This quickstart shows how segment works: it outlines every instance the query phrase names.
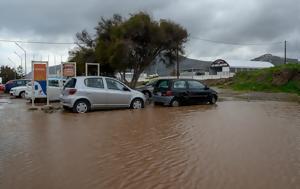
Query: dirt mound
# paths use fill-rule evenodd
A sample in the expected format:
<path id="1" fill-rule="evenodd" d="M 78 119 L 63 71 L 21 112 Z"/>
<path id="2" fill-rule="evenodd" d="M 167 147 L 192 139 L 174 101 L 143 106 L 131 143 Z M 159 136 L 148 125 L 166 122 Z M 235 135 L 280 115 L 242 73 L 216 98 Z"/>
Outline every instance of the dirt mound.
<path id="1" fill-rule="evenodd" d="M 233 79 L 231 78 L 224 78 L 222 79 L 215 79 L 203 80 L 202 82 L 207 85 L 210 86 L 216 86 L 221 85 L 228 86 L 232 84 L 233 83 Z"/>
<path id="2" fill-rule="evenodd" d="M 296 70 L 291 70 L 283 69 L 285 70 L 280 70 L 276 72 L 273 73 L 272 78 L 272 84 L 276 86 L 281 86 L 289 82 L 290 81 L 294 80 L 296 81 L 300 81 L 300 73 Z"/>

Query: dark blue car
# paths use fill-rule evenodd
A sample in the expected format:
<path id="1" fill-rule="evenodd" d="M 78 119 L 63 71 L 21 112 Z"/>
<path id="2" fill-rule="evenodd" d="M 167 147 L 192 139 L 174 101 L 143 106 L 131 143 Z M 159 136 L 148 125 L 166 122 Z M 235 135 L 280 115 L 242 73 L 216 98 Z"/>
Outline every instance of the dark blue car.
<path id="1" fill-rule="evenodd" d="M 155 104 L 161 104 L 171 106 L 177 106 L 187 104 L 196 104 L 200 103 L 207 102 L 211 104 L 215 104 L 218 98 L 217 92 L 203 84 L 200 81 L 191 79 L 161 79 L 157 81 L 157 82 L 154 88 L 153 95 L 153 100 Z"/>
<path id="2" fill-rule="evenodd" d="M 20 79 L 18 80 L 12 80 L 8 81 L 5 85 L 5 89 L 4 92 L 6 93 L 10 93 L 8 92 L 12 89 L 10 88 L 21 86 L 26 86 L 27 83 L 31 81 L 30 80 L 24 79 Z"/>

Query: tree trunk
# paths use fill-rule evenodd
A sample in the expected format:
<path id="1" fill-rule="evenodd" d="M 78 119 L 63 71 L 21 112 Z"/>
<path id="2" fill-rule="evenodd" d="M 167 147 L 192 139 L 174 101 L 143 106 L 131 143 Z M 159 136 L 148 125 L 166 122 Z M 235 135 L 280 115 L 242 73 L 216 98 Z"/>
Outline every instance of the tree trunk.
<path id="1" fill-rule="evenodd" d="M 131 88 L 135 88 L 141 73 L 140 71 L 134 71 L 131 82 L 130 81 L 130 86 Z"/>

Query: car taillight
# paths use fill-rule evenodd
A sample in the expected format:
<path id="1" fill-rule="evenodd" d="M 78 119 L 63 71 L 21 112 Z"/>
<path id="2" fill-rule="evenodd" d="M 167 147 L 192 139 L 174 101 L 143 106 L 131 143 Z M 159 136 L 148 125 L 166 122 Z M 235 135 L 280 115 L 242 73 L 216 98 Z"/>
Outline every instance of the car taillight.
<path id="1" fill-rule="evenodd" d="M 173 96 L 173 92 L 171 91 L 165 91 L 167 92 L 163 95 L 161 96 Z"/>
<path id="2" fill-rule="evenodd" d="M 76 93 L 77 89 L 69 89 L 68 92 L 69 95 L 72 95 Z"/>

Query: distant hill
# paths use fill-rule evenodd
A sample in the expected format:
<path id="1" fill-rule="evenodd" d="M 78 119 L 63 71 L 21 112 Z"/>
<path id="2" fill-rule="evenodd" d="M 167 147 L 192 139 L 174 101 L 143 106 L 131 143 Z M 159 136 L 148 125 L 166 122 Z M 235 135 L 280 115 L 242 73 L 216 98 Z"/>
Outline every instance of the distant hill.
<path id="1" fill-rule="evenodd" d="M 202 70 L 204 71 L 208 71 L 211 63 L 213 62 L 208 61 L 204 61 L 193 59 L 191 59 L 186 57 L 182 57 L 180 58 L 179 67 L 181 72 L 185 70 L 194 69 Z M 168 66 L 162 62 L 161 61 L 157 61 L 157 62 L 146 69 L 145 72 L 146 73 L 149 75 L 157 73 L 158 75 L 163 76 L 167 76 L 171 75 L 172 72 L 174 72 L 176 65 Z"/>
<path id="2" fill-rule="evenodd" d="M 280 65 L 284 64 L 284 59 L 283 57 L 275 56 L 271 54 L 265 54 L 261 56 L 256 58 L 252 59 L 252 61 L 263 61 L 270 62 L 276 66 L 276 65 Z M 299 63 L 298 60 L 299 59 L 295 59 L 287 58 L 287 62 L 292 63 Z"/>
<path id="3" fill-rule="evenodd" d="M 185 70 L 189 70 L 194 69 L 201 70 L 205 72 L 209 71 L 209 68 L 212 62 L 210 61 L 205 61 L 184 57 L 180 57 L 180 64 L 179 62 L 180 68 L 180 72 L 182 72 Z M 152 65 L 145 69 L 145 73 L 149 75 L 156 74 L 156 73 L 161 76 L 168 76 L 175 72 L 176 68 L 176 64 L 171 66 L 167 66 L 167 65 L 160 61 L 156 61 L 156 63 Z M 274 56 L 270 54 L 266 54 L 259 57 L 252 59 L 252 61 L 263 61 L 270 62 L 275 65 L 279 65 L 283 64 L 284 60 L 282 57 Z M 49 66 L 49 71 L 50 75 L 54 76 L 55 74 L 59 73 L 60 69 L 60 65 L 55 65 L 57 66 Z M 288 58 L 287 61 L 293 63 L 299 63 L 297 59 L 292 59 Z M 31 73 L 30 73 L 26 76 L 29 78 L 31 77 Z"/>

